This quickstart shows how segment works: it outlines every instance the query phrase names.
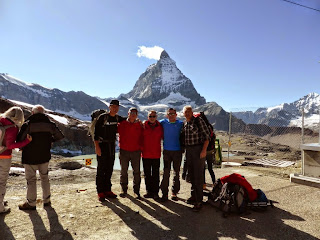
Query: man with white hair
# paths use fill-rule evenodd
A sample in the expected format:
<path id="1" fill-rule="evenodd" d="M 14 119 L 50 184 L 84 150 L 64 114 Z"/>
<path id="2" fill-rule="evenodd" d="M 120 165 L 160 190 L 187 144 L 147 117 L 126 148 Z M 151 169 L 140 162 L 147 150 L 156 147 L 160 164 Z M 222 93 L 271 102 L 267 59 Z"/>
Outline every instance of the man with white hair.
<path id="1" fill-rule="evenodd" d="M 188 168 L 190 175 L 191 185 L 191 197 L 186 202 L 194 205 L 194 211 L 198 211 L 202 208 L 203 192 L 203 179 L 204 169 L 207 147 L 209 143 L 210 136 L 210 132 L 206 124 L 202 118 L 193 116 L 193 111 L 191 106 L 186 106 L 182 109 L 186 120 L 185 121 L 182 129 L 182 133 L 184 136 L 184 141 L 186 149 L 186 157 Z"/>
<path id="2" fill-rule="evenodd" d="M 51 121 L 45 113 L 44 107 L 40 105 L 35 105 L 32 109 L 32 114 L 22 126 L 20 131 L 17 137 L 17 141 L 24 139 L 27 134 L 31 134 L 33 142 L 22 148 L 22 164 L 24 164 L 25 170 L 25 175 L 27 182 L 27 201 L 19 205 L 19 210 L 35 210 L 36 208 L 37 191 L 36 186 L 36 171 L 39 170 L 43 195 L 43 203 L 44 207 L 51 206 L 50 196 L 51 197 L 49 180 L 48 175 L 48 169 L 49 161 L 51 158 L 51 154 L 50 150 L 53 142 L 63 139 L 64 136 L 55 123 Z"/>

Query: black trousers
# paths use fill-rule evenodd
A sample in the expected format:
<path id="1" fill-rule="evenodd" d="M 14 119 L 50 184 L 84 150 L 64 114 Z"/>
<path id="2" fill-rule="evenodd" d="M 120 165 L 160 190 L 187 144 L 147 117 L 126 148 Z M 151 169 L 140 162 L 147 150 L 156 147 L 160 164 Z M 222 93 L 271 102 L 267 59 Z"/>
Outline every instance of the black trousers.
<path id="1" fill-rule="evenodd" d="M 215 158 L 214 151 L 210 152 L 207 152 L 206 159 L 208 171 L 209 171 L 213 185 L 215 182 L 215 174 L 213 170 L 213 164 L 215 160 Z M 206 168 L 204 168 L 204 183 L 206 183 L 205 176 L 205 172 Z"/>
<path id="2" fill-rule="evenodd" d="M 96 184 L 96 188 L 98 193 L 102 193 L 106 192 L 111 191 L 111 185 L 112 187 L 111 180 L 113 170 L 115 158 L 115 143 L 100 143 L 101 152 L 101 156 L 97 156 L 97 165 Z"/>
<path id="3" fill-rule="evenodd" d="M 205 161 L 205 158 L 200 158 L 200 154 L 202 149 L 202 145 L 193 145 L 191 146 L 186 146 L 186 160 L 188 168 L 188 174 L 190 174 L 191 186 L 191 196 L 195 199 L 196 203 L 201 203 L 203 199 L 203 183 L 204 185 L 203 177 Z"/>
<path id="4" fill-rule="evenodd" d="M 159 171 L 160 167 L 160 158 L 156 159 L 142 158 L 143 162 L 143 166 L 145 178 L 145 181 L 147 193 L 154 194 L 158 194 L 159 190 L 160 175 Z"/>

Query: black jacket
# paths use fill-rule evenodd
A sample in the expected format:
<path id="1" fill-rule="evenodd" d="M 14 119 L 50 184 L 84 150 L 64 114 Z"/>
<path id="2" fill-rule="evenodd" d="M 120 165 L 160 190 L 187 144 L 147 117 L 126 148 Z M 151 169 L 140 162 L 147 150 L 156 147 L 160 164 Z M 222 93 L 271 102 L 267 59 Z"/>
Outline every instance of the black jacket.
<path id="1" fill-rule="evenodd" d="M 117 115 L 113 117 L 108 113 L 104 113 L 99 116 L 97 121 L 95 125 L 94 140 L 104 142 L 113 142 L 113 144 L 116 140 L 116 136 L 118 123 L 119 123 L 126 119 L 118 115 Z"/>
<path id="2" fill-rule="evenodd" d="M 41 113 L 37 113 L 30 116 L 23 125 L 17 137 L 17 142 L 23 140 L 26 136 L 28 134 L 32 136 L 32 141 L 22 149 L 22 164 L 41 164 L 47 162 L 51 159 L 51 154 L 50 150 L 53 142 L 63 139 L 65 137 L 62 133 L 58 128 L 55 123 L 51 121 L 47 115 Z"/>

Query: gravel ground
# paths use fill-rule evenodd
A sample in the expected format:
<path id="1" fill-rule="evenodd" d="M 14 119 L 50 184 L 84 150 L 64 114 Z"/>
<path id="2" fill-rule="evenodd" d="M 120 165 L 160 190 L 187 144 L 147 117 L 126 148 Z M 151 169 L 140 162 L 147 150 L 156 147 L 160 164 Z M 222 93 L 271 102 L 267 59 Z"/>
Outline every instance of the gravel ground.
<path id="1" fill-rule="evenodd" d="M 266 194 L 268 198 L 275 201 L 275 207 L 263 212 L 250 211 L 248 215 L 240 216 L 235 214 L 226 218 L 222 218 L 222 212 L 205 203 L 199 213 L 191 211 L 191 206 L 184 201 L 190 196 L 190 185 L 182 180 L 178 201 L 168 201 L 163 203 L 148 199 L 137 200 L 133 198 L 132 183 L 132 177 L 129 184 L 129 197 L 115 199 L 101 203 L 97 199 L 95 187 L 95 169 L 83 168 L 76 170 L 63 170 L 55 168 L 50 172 L 52 193 L 52 208 L 43 208 L 41 200 L 38 200 L 37 211 L 20 211 L 17 205 L 25 200 L 26 184 L 23 174 L 10 176 L 8 181 L 6 198 L 12 210 L 10 214 L 0 216 L 0 240 L 15 239 L 139 239 L 144 240 L 154 239 L 260 239 L 320 239 L 320 189 L 291 183 L 286 175 L 274 173 L 262 168 L 244 167 L 215 169 L 216 176 L 219 177 L 236 172 L 245 176 L 254 188 L 261 188 Z M 116 193 L 120 193 L 119 171 L 115 171 L 113 175 L 113 189 Z M 142 178 L 141 193 L 145 193 L 144 181 Z M 41 195 L 41 188 L 39 184 L 38 199 Z"/>

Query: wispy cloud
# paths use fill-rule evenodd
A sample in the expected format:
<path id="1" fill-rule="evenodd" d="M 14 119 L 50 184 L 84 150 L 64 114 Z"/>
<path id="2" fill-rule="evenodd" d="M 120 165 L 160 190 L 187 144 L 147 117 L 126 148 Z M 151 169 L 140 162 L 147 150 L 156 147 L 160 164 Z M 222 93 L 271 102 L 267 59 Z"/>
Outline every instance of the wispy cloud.
<path id="1" fill-rule="evenodd" d="M 139 46 L 139 48 L 137 52 L 137 56 L 140 57 L 145 57 L 149 59 L 152 59 L 159 60 L 160 58 L 161 53 L 164 49 L 158 46 L 150 47 L 143 46 Z"/>

